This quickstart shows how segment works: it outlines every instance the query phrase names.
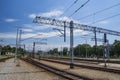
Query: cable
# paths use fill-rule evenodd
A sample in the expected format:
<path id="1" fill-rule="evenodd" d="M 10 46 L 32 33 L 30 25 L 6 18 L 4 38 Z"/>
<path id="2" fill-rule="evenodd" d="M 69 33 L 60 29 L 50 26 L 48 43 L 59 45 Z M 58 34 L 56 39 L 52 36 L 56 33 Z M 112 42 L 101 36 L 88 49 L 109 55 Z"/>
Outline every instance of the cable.
<path id="1" fill-rule="evenodd" d="M 20 40 L 22 41 L 34 38 L 35 37 L 43 35 L 41 34 L 37 34 L 37 35 L 30 37 Z"/>
<path id="2" fill-rule="evenodd" d="M 89 2 L 91 0 L 88 0 L 76 10 L 68 17 L 71 17 L 72 16 L 77 12 Z"/>
<path id="3" fill-rule="evenodd" d="M 80 0 L 75 0 L 64 12 L 60 17 L 64 15 L 65 13 L 66 12 L 75 4 Z"/>
<path id="4" fill-rule="evenodd" d="M 120 15 L 120 13 L 118 14 L 111 16 L 101 19 L 91 23 L 89 24 L 94 24 L 105 20 L 110 19 L 116 17 Z"/>
<path id="5" fill-rule="evenodd" d="M 80 18 L 76 20 L 81 20 L 89 17 L 97 14 L 105 11 L 118 6 L 120 5 L 120 3 L 116 4 L 111 6 L 98 11 L 88 15 Z"/>

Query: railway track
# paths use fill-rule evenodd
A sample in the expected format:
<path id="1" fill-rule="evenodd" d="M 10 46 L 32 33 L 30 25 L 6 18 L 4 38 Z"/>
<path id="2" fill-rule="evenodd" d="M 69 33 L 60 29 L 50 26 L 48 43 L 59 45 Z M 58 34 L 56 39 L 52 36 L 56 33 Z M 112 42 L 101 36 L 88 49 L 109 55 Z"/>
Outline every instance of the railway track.
<path id="1" fill-rule="evenodd" d="M 92 63 L 96 62 L 100 63 L 104 63 L 104 60 L 96 60 L 84 59 L 74 58 L 74 60 L 79 61 L 86 61 Z M 120 61 L 113 61 L 109 60 L 111 61 L 107 60 L 107 63 L 113 63 L 120 64 Z M 70 60 L 70 58 L 56 58 L 54 57 L 49 59 L 55 59 L 62 60 L 60 59 L 65 60 Z"/>
<path id="2" fill-rule="evenodd" d="M 74 59 L 74 62 L 81 63 L 94 64 L 99 64 L 99 62 L 87 61 L 81 60 L 83 61 Z M 56 60 L 69 61 L 71 59 L 65 59 L 53 58 L 53 59 Z M 47 58 L 50 59 L 52 59 L 52 58 Z M 46 59 L 48 59 L 46 58 L 44 58 Z"/>
<path id="3" fill-rule="evenodd" d="M 74 63 L 75 66 L 85 68 L 96 70 L 109 72 L 114 73 L 120 74 L 120 69 L 117 69 L 105 67 L 94 66 L 89 64 L 89 65 L 78 64 Z M 70 62 L 60 61 L 56 60 L 52 60 L 43 58 L 44 59 L 40 59 L 43 60 L 53 62 L 63 64 L 70 65 Z"/>
<path id="4" fill-rule="evenodd" d="M 7 60 L 8 59 L 13 58 L 11 57 L 6 57 L 8 58 L 4 58 L 0 59 L 0 62 L 3 62 Z"/>
<path id="5" fill-rule="evenodd" d="M 65 70 L 60 69 L 50 66 L 44 64 L 34 60 L 30 59 L 21 59 L 23 60 L 37 66 L 51 72 L 60 76 L 64 77 L 65 79 L 72 80 L 95 80 L 87 77 L 81 76 L 77 74 L 70 72 L 69 72 Z"/>

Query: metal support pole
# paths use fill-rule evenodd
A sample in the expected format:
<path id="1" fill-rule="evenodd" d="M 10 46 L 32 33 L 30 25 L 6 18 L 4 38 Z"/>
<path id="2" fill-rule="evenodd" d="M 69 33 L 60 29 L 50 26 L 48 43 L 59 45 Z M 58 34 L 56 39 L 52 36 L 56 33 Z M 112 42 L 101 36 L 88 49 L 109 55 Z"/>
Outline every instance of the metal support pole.
<path id="1" fill-rule="evenodd" d="M 110 49 L 109 40 L 107 40 L 107 51 L 108 57 L 108 61 L 110 61 Z"/>
<path id="2" fill-rule="evenodd" d="M 73 69 L 74 67 L 74 59 L 73 46 L 73 21 L 70 21 L 70 53 L 71 57 L 70 68 Z"/>
<path id="3" fill-rule="evenodd" d="M 22 30 L 20 30 L 19 35 L 19 48 L 21 48 L 21 38 Z M 20 51 L 19 50 L 19 52 L 20 52 Z"/>
<path id="4" fill-rule="evenodd" d="M 106 63 L 107 51 L 107 36 L 105 32 L 104 35 L 104 67 L 107 67 Z"/>
<path id="5" fill-rule="evenodd" d="M 2 52 L 2 40 L 0 40 L 1 44 L 0 42 L 0 56 Z"/>
<path id="6" fill-rule="evenodd" d="M 87 49 L 87 39 L 85 39 L 86 41 L 86 58 L 88 58 Z"/>
<path id="7" fill-rule="evenodd" d="M 34 58 L 35 52 L 35 42 L 33 42 L 33 53 L 32 57 Z"/>
<path id="8" fill-rule="evenodd" d="M 97 43 L 96 32 L 96 27 L 94 27 L 94 33 L 95 37 L 94 35 L 95 41 L 95 53 L 93 54 L 97 54 Z M 99 55 L 98 53 L 97 59 L 99 59 Z"/>
<path id="9" fill-rule="evenodd" d="M 40 59 L 40 52 L 38 52 L 39 56 L 39 61 Z"/>
<path id="10" fill-rule="evenodd" d="M 15 56 L 14 61 L 15 63 L 17 59 L 18 47 L 18 34 L 19 28 L 17 28 L 17 32 L 16 39 L 16 45 Z"/>
<path id="11" fill-rule="evenodd" d="M 25 56 L 25 50 L 26 52 L 25 47 L 25 43 L 24 45 L 24 52 L 23 56 Z"/>
<path id="12" fill-rule="evenodd" d="M 64 20 L 64 42 L 66 42 L 66 22 Z"/>
<path id="13" fill-rule="evenodd" d="M 62 52 L 62 45 L 61 48 L 61 56 L 59 57 L 62 57 L 63 53 L 62 55 L 63 50 Z"/>
<path id="14" fill-rule="evenodd" d="M 80 43 L 79 45 L 79 58 L 80 56 Z"/>
<path id="15" fill-rule="evenodd" d="M 0 43 L 0 54 L 1 56 L 2 48 L 2 44 Z M 1 43 L 2 41 L 1 39 L 0 41 Z"/>
<path id="16" fill-rule="evenodd" d="M 21 49 L 19 48 L 21 48 L 21 38 L 22 30 L 18 30 L 18 35 L 17 48 Z M 19 51 L 21 50 L 17 50 L 17 57 L 18 59 L 18 54 L 21 52 Z M 20 32 L 19 33 L 19 31 L 20 31 Z"/>
<path id="17" fill-rule="evenodd" d="M 18 43 L 19 49 L 21 48 L 21 38 L 22 30 L 20 30 L 19 34 L 19 38 L 18 42 L 20 43 Z M 17 53 L 17 65 L 15 66 L 20 66 L 19 57 L 18 58 L 19 55 Z M 18 51 L 20 54 L 20 50 Z"/>
<path id="18" fill-rule="evenodd" d="M 0 46 L 0 56 L 2 51 L 2 50 Z"/>

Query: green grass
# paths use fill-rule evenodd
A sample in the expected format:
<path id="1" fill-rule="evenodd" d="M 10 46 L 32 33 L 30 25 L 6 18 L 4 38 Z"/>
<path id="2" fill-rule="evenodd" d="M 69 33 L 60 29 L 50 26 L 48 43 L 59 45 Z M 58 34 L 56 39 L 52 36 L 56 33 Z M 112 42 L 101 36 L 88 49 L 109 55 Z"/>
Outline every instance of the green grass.
<path id="1" fill-rule="evenodd" d="M 70 58 L 70 56 L 59 56 L 59 58 Z"/>
<path id="2" fill-rule="evenodd" d="M 1 55 L 0 54 L 0 59 L 7 58 L 9 56 Z"/>

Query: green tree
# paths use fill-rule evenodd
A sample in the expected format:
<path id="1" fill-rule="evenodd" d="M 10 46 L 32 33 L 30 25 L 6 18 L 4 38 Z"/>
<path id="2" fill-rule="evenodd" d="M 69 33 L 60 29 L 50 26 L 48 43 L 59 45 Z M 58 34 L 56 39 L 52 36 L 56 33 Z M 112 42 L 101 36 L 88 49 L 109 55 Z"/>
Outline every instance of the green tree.
<path id="1" fill-rule="evenodd" d="M 7 46 L 2 47 L 2 55 L 6 55 L 4 54 L 7 53 L 11 51 L 11 49 L 10 45 L 5 45 Z"/>
<path id="2" fill-rule="evenodd" d="M 16 47 L 12 47 L 11 50 L 12 53 L 15 53 Z"/>
<path id="3" fill-rule="evenodd" d="M 68 49 L 69 48 L 65 47 L 63 49 L 63 55 L 66 56 L 67 56 Z"/>
<path id="4" fill-rule="evenodd" d="M 85 57 L 87 53 L 87 56 L 91 54 L 90 52 L 91 48 L 92 47 L 88 44 L 81 44 L 83 45 L 79 45 L 74 48 L 74 55 L 77 56 Z"/>
<path id="5" fill-rule="evenodd" d="M 113 56 L 118 57 L 120 54 L 120 41 L 119 40 L 115 40 L 115 42 L 113 43 L 112 50 L 114 51 L 111 51 L 115 53 L 114 54 Z"/>

